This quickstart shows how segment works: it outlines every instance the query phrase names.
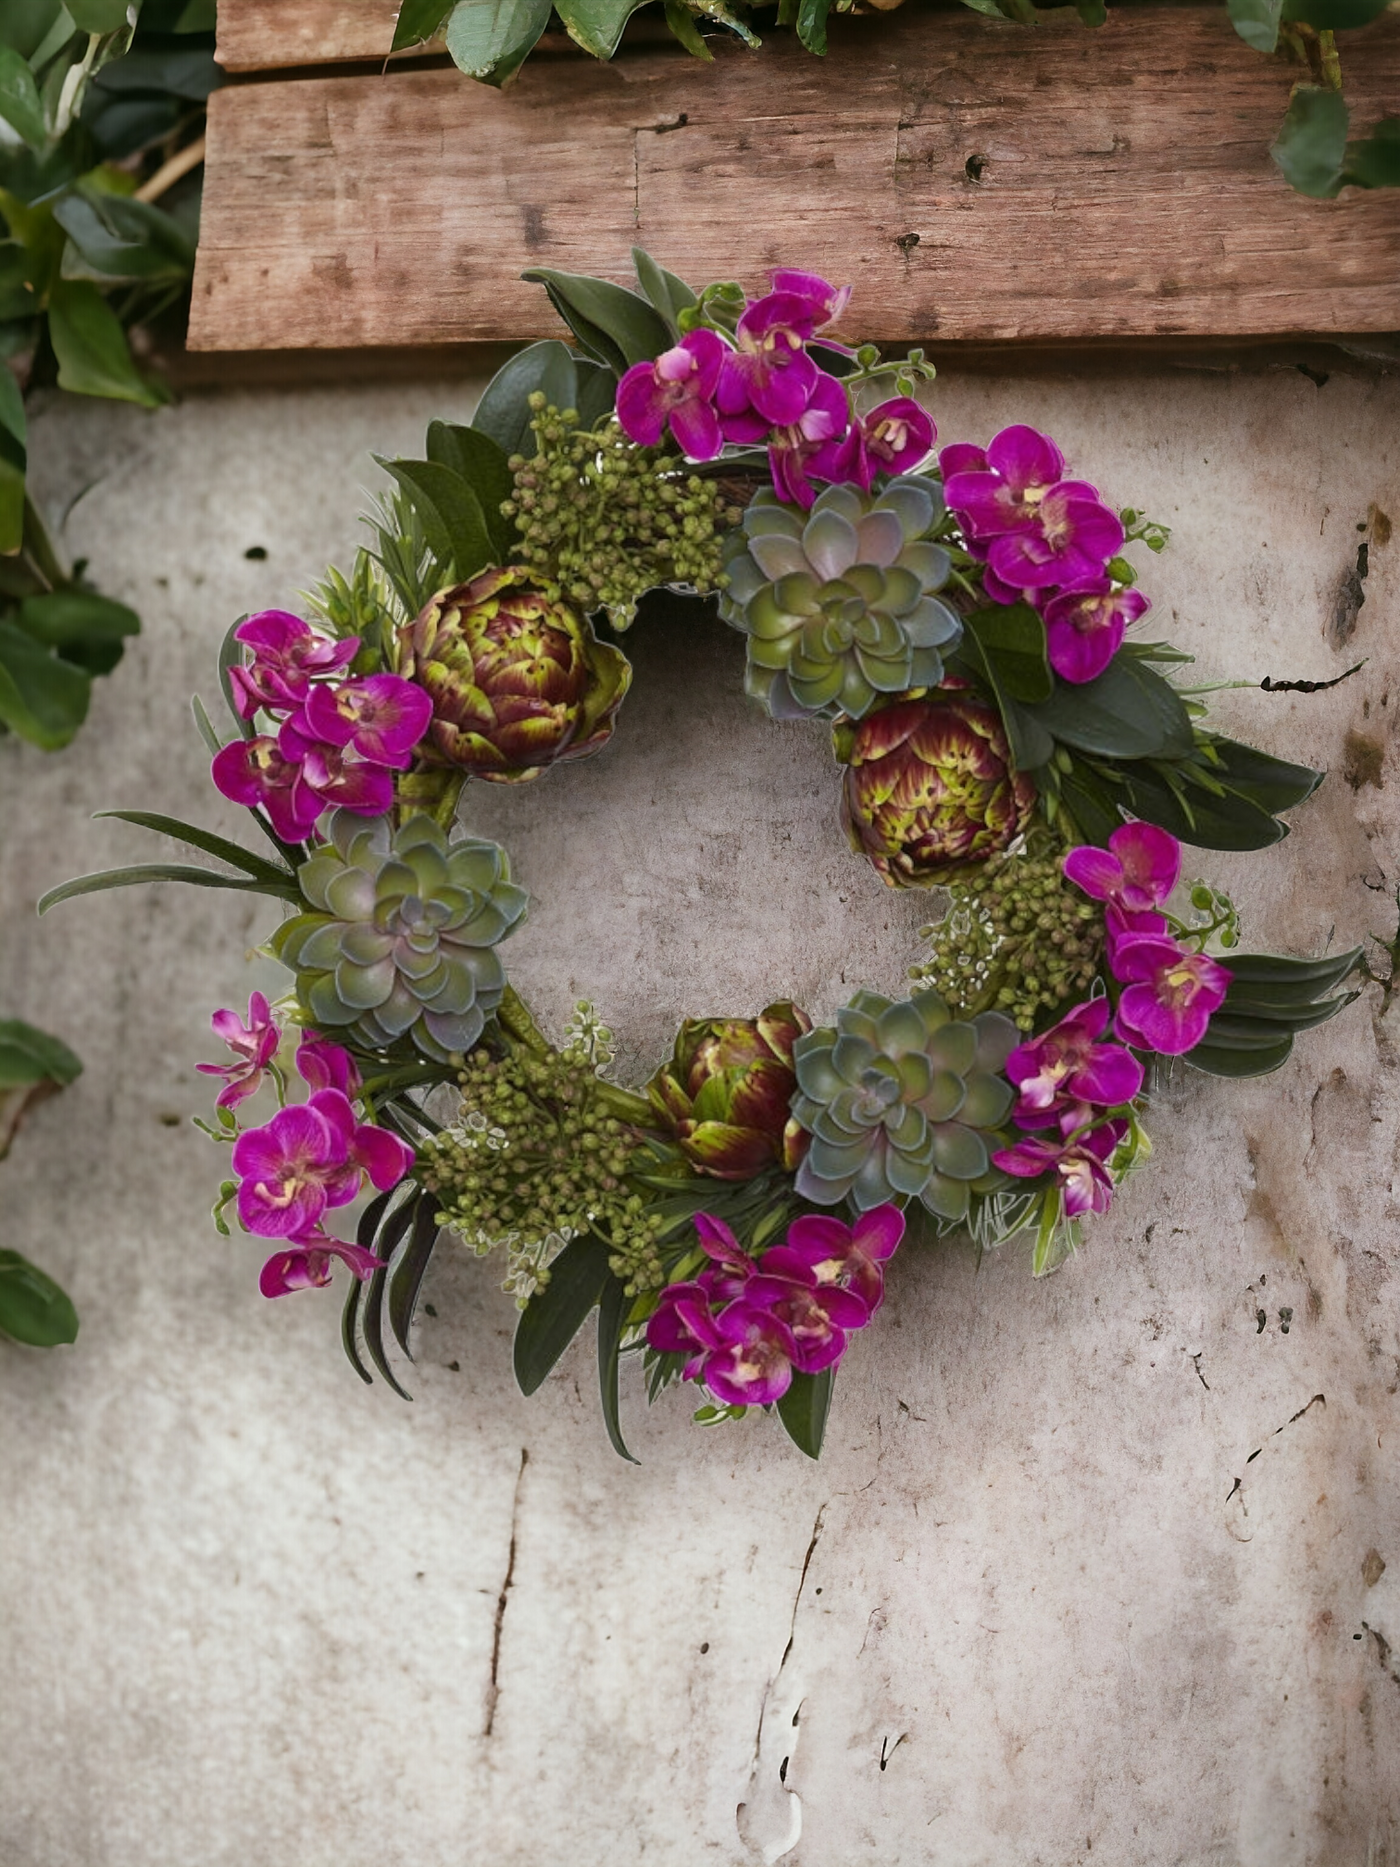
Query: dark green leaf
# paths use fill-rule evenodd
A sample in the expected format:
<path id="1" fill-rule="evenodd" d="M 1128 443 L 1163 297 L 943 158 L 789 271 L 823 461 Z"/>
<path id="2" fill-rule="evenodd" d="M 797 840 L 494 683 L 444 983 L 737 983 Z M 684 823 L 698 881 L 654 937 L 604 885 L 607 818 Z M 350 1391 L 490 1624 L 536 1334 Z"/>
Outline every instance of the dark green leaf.
<path id="1" fill-rule="evenodd" d="M 12 622 L 0 620 L 0 723 L 42 750 L 56 750 L 69 743 L 86 717 L 90 698 L 90 680 L 84 672 L 49 653 Z"/>
<path id="2" fill-rule="evenodd" d="M 78 1334 L 79 1322 L 73 1303 L 54 1281 L 15 1250 L 0 1250 L 0 1332 L 29 1346 L 50 1347 L 74 1342 Z"/>
<path id="3" fill-rule="evenodd" d="M 351 1277 L 342 1311 L 341 1328 L 342 1347 L 353 1368 L 365 1384 L 373 1386 L 373 1376 L 365 1366 L 359 1351 L 357 1324 L 361 1299 L 364 1287 L 359 1278 Z"/>
<path id="4" fill-rule="evenodd" d="M 1254 1001 L 1231 1003 L 1228 997 L 1224 1006 L 1212 1016 L 1207 1041 L 1229 1048 L 1260 1048 L 1282 1035 L 1311 1029 L 1329 1021 L 1354 1001 L 1358 993 L 1345 993 L 1320 1003 L 1288 1010 L 1269 1009 L 1256 1016 L 1246 1011 L 1246 1005 Z"/>
<path id="5" fill-rule="evenodd" d="M 36 81 L 27 61 L 9 45 L 0 43 L 0 115 L 29 146 L 37 151 L 42 150 L 47 139 L 43 108 Z"/>
<path id="6" fill-rule="evenodd" d="M 126 638 L 140 632 L 140 618 L 129 608 L 90 591 L 72 587 L 24 599 L 13 617 L 15 624 L 35 640 L 91 676 L 109 673 L 122 658 Z"/>
<path id="7" fill-rule="evenodd" d="M 287 885 L 256 881 L 251 878 L 221 876 L 205 869 L 169 864 L 147 864 L 100 872 L 81 877 L 48 891 L 39 901 L 37 910 L 41 915 L 63 901 L 99 892 L 163 881 L 175 881 L 214 889 L 239 890 L 295 901 L 300 897 Z"/>
<path id="8" fill-rule="evenodd" d="M 489 435 L 460 424 L 435 419 L 429 424 L 426 444 L 429 461 L 445 466 L 467 482 L 478 499 L 495 555 L 499 562 L 507 561 L 516 542 L 515 523 L 501 514 L 500 505 L 511 498 L 515 487 L 505 453 Z"/>
<path id="9" fill-rule="evenodd" d="M 1274 1045 L 1266 1049 L 1237 1050 L 1204 1042 L 1185 1054 L 1185 1061 L 1203 1072 L 1226 1078 L 1246 1078 L 1272 1073 L 1287 1061 L 1292 1049 L 1292 1037 L 1288 1035 L 1279 1038 Z"/>
<path id="10" fill-rule="evenodd" d="M 1097 679 L 1080 685 L 1059 681 L 1049 701 L 1032 709 L 1035 720 L 1060 741 L 1082 752 L 1115 759 L 1178 758 L 1191 754 L 1195 742 L 1190 718 L 1177 692 L 1144 661 L 1121 653 Z"/>
<path id="11" fill-rule="evenodd" d="M 1069 773 L 1062 774 L 1059 781 L 1061 796 L 1079 834 L 1088 842 L 1104 847 L 1114 830 L 1120 827 L 1123 820 L 1115 801 L 1115 794 L 1095 774 L 1082 765 L 1076 764 Z"/>
<path id="12" fill-rule="evenodd" d="M 459 68 L 471 76 L 489 82 L 502 82 L 532 49 L 550 17 L 550 0 L 459 0 L 448 19 L 445 36 L 448 51 Z"/>
<path id="13" fill-rule="evenodd" d="M 525 281 L 544 284 L 556 309 L 591 355 L 619 376 L 637 362 L 652 359 L 671 347 L 670 331 L 661 316 L 645 299 L 607 280 L 544 269 L 530 269 L 521 275 Z"/>
<path id="14" fill-rule="evenodd" d="M 1219 777 L 1234 791 L 1269 813 L 1277 813 L 1302 803 L 1316 791 L 1326 774 L 1312 768 L 1278 759 L 1251 746 L 1211 735 L 1209 741 L 1220 761 Z"/>
<path id="15" fill-rule="evenodd" d="M 1121 768 L 1123 804 L 1132 814 L 1163 828 L 1192 846 L 1221 850 L 1250 850 L 1270 847 L 1287 835 L 1287 826 L 1267 811 L 1241 795 L 1230 793 L 1220 798 L 1197 787 L 1188 787 L 1189 810 L 1159 774 L 1145 764 L 1128 764 Z"/>
<path id="16" fill-rule="evenodd" d="M 94 814 L 99 818 L 111 818 L 133 824 L 176 839 L 216 857 L 257 879 L 288 888 L 295 888 L 295 878 L 288 868 L 255 855 L 227 839 L 176 819 L 153 813 L 125 810 L 109 810 Z"/>
<path id="17" fill-rule="evenodd" d="M 7 1090 L 47 1081 L 64 1087 L 82 1073 L 83 1063 L 70 1048 L 54 1036 L 18 1019 L 0 1019 L 0 1090 Z"/>
<path id="18" fill-rule="evenodd" d="M 62 279 L 53 286 L 49 302 L 49 336 L 59 365 L 58 386 L 73 392 L 134 402 L 149 407 L 158 406 L 164 398 L 144 381 L 133 362 L 126 336 L 117 317 L 93 283 Z"/>
<path id="19" fill-rule="evenodd" d="M 814 1460 L 820 1455 L 834 1383 L 834 1369 L 829 1368 L 815 1375 L 795 1373 L 787 1391 L 776 1403 L 780 1419 L 791 1440 L 801 1451 Z"/>
<path id="20" fill-rule="evenodd" d="M 1331 198 L 1341 189 L 1349 120 L 1348 107 L 1339 92 L 1310 85 L 1296 86 L 1278 135 L 1269 153 L 1289 184 L 1299 193 L 1316 198 Z"/>
<path id="21" fill-rule="evenodd" d="M 1075 9 L 1083 25 L 1090 28 L 1097 28 L 1106 23 L 1107 15 L 1105 0 L 1075 0 Z"/>
<path id="22" fill-rule="evenodd" d="M 137 280 L 150 283 L 183 281 L 192 274 L 195 248 L 174 219 L 155 205 L 131 198 L 99 193 L 85 194 L 74 191 L 58 200 L 53 213 L 88 269 L 111 279 Z M 66 275 L 72 277 L 76 269 L 65 260 Z"/>
<path id="23" fill-rule="evenodd" d="M 999 691 L 1024 704 L 1034 706 L 1050 700 L 1055 682 L 1048 663 L 1045 624 L 1037 612 L 1024 602 L 1008 606 L 990 605 L 968 615 L 966 625 L 976 636 L 988 666 L 995 677 Z"/>
<path id="24" fill-rule="evenodd" d="M 450 468 L 433 461 L 380 460 L 380 464 L 399 482 L 419 517 L 430 549 L 443 565 L 452 564 L 457 582 L 466 582 L 493 561 L 493 545 L 481 503 L 471 486 Z"/>
<path id="25" fill-rule="evenodd" d="M 513 1352 L 514 1370 L 521 1392 L 528 1396 L 537 1391 L 567 1349 L 592 1309 L 599 1304 L 609 1282 L 615 1282 L 608 1264 L 609 1248 L 592 1232 L 571 1240 L 551 1266 L 548 1284 L 530 1298 L 517 1326 Z"/>
<path id="26" fill-rule="evenodd" d="M 412 1360 L 409 1335 L 421 1288 L 439 1236 L 437 1201 L 432 1192 L 423 1192 L 416 1202 L 412 1233 L 407 1249 L 389 1274 L 388 1309 L 391 1331 L 401 1350 Z"/>
<path id="27" fill-rule="evenodd" d="M 797 31 L 800 42 L 811 52 L 820 55 L 825 55 L 827 48 L 827 21 L 831 0 L 800 0 L 797 21 Z"/>
<path id="28" fill-rule="evenodd" d="M 665 18 L 671 32 L 687 51 L 707 62 L 712 62 L 713 55 L 698 29 L 695 16 L 682 0 L 665 0 Z"/>
<path id="29" fill-rule="evenodd" d="M 577 391 L 574 405 L 579 416 L 579 426 L 585 430 L 595 427 L 600 420 L 613 412 L 618 384 L 618 379 L 610 369 L 580 359 L 576 365 Z"/>
<path id="30" fill-rule="evenodd" d="M 1282 17 L 1289 22 L 1301 21 L 1320 31 L 1333 31 L 1354 29 L 1366 25 L 1386 10 L 1389 0 L 1283 0 Z"/>
<path id="31" fill-rule="evenodd" d="M 548 404 L 562 410 L 577 406 L 578 390 L 574 354 L 559 340 L 546 340 L 528 346 L 507 361 L 490 381 L 474 413 L 471 427 L 495 441 L 507 458 L 517 454 L 532 458 L 537 448 L 530 426 L 532 417 L 527 398 L 536 391 L 543 393 Z"/>
<path id="32" fill-rule="evenodd" d="M 599 59 L 610 59 L 616 50 L 627 19 L 645 0 L 556 0 L 556 9 L 570 36 L 587 52 Z"/>
<path id="33" fill-rule="evenodd" d="M 1265 53 L 1273 53 L 1277 46 L 1279 27 L 1282 11 L 1282 0 L 1227 0 L 1227 11 L 1238 35 L 1255 50 Z"/>
<path id="34" fill-rule="evenodd" d="M 456 0 L 403 0 L 397 20 L 390 50 L 399 51 L 431 39 L 438 34 Z"/>
<path id="35" fill-rule="evenodd" d="M 1275 996 L 1285 1005 L 1312 1004 L 1332 991 L 1357 968 L 1362 958 L 1363 948 L 1357 947 L 1336 955 L 1309 959 L 1273 954 L 1231 953 L 1221 961 L 1230 967 L 1233 977 L 1231 992 L 1248 990 L 1260 996 Z"/>
<path id="36" fill-rule="evenodd" d="M 960 661 L 972 675 L 987 687 L 1002 716 L 1015 769 L 1024 772 L 1036 770 L 1048 763 L 1055 750 L 1052 735 L 1003 688 L 995 661 L 988 657 L 977 634 L 966 629 L 955 656 L 948 659 Z"/>
<path id="37" fill-rule="evenodd" d="M 633 265 L 644 295 L 666 323 L 673 339 L 680 338 L 679 312 L 698 303 L 697 295 L 678 277 L 661 266 L 642 248 L 635 246 L 632 250 Z"/>
<path id="38" fill-rule="evenodd" d="M 361 1302 L 360 1322 L 365 1348 L 374 1367 L 394 1392 L 408 1402 L 413 1398 L 398 1381 L 388 1360 L 383 1339 L 383 1306 L 389 1263 L 412 1223 L 416 1206 L 422 1195 L 416 1191 L 393 1210 L 380 1228 L 372 1248 L 385 1260 L 385 1266 L 374 1272 L 365 1284 Z"/>
<path id="39" fill-rule="evenodd" d="M 106 35 L 120 31 L 127 21 L 127 0 L 66 0 L 68 12 L 75 26 L 81 31 L 93 35 Z"/>
<path id="40" fill-rule="evenodd" d="M 0 361 L 0 554 L 15 553 L 23 543 L 26 469 L 27 465 L 27 427 L 22 395 L 13 373 Z"/>
<path id="41" fill-rule="evenodd" d="M 599 1304 L 597 1353 L 602 1413 L 612 1446 L 619 1455 L 631 1463 L 638 1463 L 626 1446 L 620 1423 L 619 1368 L 621 1340 L 629 1303 L 623 1284 L 615 1276 L 609 1276 Z"/>
<path id="42" fill-rule="evenodd" d="M 1400 118 L 1392 117 L 1378 122 L 1369 137 L 1348 143 L 1346 152 L 1344 182 L 1367 188 L 1400 187 Z"/>

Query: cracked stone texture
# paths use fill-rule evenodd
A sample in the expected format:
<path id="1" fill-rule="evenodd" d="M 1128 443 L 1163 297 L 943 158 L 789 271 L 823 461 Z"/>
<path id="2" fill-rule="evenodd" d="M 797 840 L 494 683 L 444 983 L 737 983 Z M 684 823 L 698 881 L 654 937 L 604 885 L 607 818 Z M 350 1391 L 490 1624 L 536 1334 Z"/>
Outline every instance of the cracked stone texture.
<path id="1" fill-rule="evenodd" d="M 4 1403 L 0 1863 L 14 1867 L 435 1867 L 790 1862 L 799 1867 L 1059 1867 L 1083 1861 L 1232 1867 L 1394 1867 L 1400 1860 L 1400 1517 L 1394 1160 L 1400 1041 L 1375 989 L 1261 1084 L 1172 1083 L 1151 1116 L 1157 1154 L 1065 1270 L 1036 1284 L 1019 1254 L 982 1262 L 952 1248 L 897 1259 L 886 1310 L 848 1355 L 819 1466 L 762 1419 L 704 1433 L 679 1392 L 647 1414 L 634 1378 L 624 1396 L 636 1468 L 615 1459 L 600 1427 L 586 1345 L 527 1404 L 510 1379 L 511 1308 L 490 1265 L 444 1248 L 431 1276 L 406 1406 L 341 1361 L 334 1293 L 263 1303 L 254 1241 L 219 1241 L 206 1216 L 222 1163 L 193 1127 L 210 1011 L 281 975 L 245 955 L 271 924 L 261 903 L 171 888 L 114 895 L 34 921 L 37 894 L 65 876 L 150 852 L 149 838 L 89 813 L 119 803 L 240 827 L 208 787 L 187 706 L 231 617 L 293 596 L 351 543 L 371 450 L 415 452 L 427 416 L 469 410 L 469 384 L 211 395 L 155 417 L 74 402 L 41 413 L 33 442 L 42 484 L 105 588 L 141 609 L 146 630 L 66 755 L 1 744 L 0 999 L 79 1048 L 87 1073 L 32 1117 L 3 1172 L 3 1235 L 58 1274 L 84 1317 L 75 1351 L 0 1351 Z M 1307 952 L 1394 925 L 1400 546 L 1400 380 L 1284 372 L 943 380 L 937 409 L 944 438 L 975 438 L 1014 418 L 1048 426 L 1082 472 L 1176 528 L 1170 552 L 1144 564 L 1158 629 L 1197 654 L 1200 679 L 1358 676 L 1318 696 L 1221 692 L 1218 718 L 1273 750 L 1333 769 L 1280 853 L 1199 859 L 1241 901 L 1250 942 Z M 824 1014 L 862 981 L 893 988 L 913 954 L 923 901 L 890 893 L 843 848 L 821 731 L 769 725 L 741 700 L 739 640 L 691 605 L 636 633 L 637 682 L 611 749 L 532 788 L 473 792 L 472 821 L 508 840 L 536 906 L 509 954 L 519 983 L 556 1028 L 576 994 L 592 994 L 640 1074 L 686 1011 L 748 1011 L 790 991 Z"/>

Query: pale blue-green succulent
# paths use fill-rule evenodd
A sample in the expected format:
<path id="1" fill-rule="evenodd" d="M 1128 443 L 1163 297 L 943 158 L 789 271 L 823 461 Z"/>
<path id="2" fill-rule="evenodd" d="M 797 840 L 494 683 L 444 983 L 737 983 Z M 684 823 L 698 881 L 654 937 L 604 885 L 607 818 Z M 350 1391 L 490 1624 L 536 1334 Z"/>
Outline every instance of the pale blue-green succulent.
<path id="1" fill-rule="evenodd" d="M 494 842 L 463 835 L 449 836 L 429 815 L 415 815 L 396 830 L 389 815 L 369 819 L 340 810 L 330 820 L 330 841 L 301 867 L 297 876 L 310 910 L 284 923 L 274 938 L 274 951 L 297 975 L 298 996 L 317 1028 L 342 1029 L 371 1048 L 384 1048 L 407 1036 L 423 1055 L 444 1062 L 473 1048 L 503 994 L 507 977 L 495 948 L 525 915 L 528 896 L 510 881 L 507 856 Z"/>
<path id="2" fill-rule="evenodd" d="M 1002 1183 L 990 1160 L 1016 1096 L 1002 1069 L 1020 1034 L 1010 1019 L 991 1011 L 966 1021 L 955 1018 L 939 994 L 927 989 L 898 1002 L 864 990 L 837 1013 L 836 1027 L 817 1028 L 798 1039 L 793 1049 L 798 1088 L 792 1107 L 793 1119 L 813 1137 L 795 1178 L 798 1193 L 818 1204 L 833 1205 L 848 1197 L 858 1211 L 917 1198 L 938 1218 L 954 1222 L 967 1214 L 971 1194 Z"/>

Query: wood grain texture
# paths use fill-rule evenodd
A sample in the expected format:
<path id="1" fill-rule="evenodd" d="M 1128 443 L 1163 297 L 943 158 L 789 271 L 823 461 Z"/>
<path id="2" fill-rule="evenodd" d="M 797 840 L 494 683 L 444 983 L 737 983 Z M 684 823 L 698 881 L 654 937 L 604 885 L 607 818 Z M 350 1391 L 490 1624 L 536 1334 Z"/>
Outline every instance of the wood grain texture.
<path id="1" fill-rule="evenodd" d="M 244 72 L 346 62 L 384 60 L 392 41 L 400 0 L 222 0 L 218 10 L 216 60 L 228 72 Z"/>
<path id="2" fill-rule="evenodd" d="M 1352 194 L 1332 203 L 1292 195 L 1266 155 L 1286 102 L 1289 68 L 1249 51 L 1217 10 L 1133 8 L 1094 33 L 1061 16 L 1033 32 L 961 13 L 840 21 L 827 61 L 775 37 L 758 57 L 721 46 L 711 67 L 669 50 L 643 50 L 605 65 L 572 55 L 536 56 L 505 94 L 467 83 L 452 69 L 229 86 L 211 98 L 203 225 L 189 342 L 200 349 L 399 347 L 550 334 L 557 328 L 543 294 L 516 277 L 533 264 L 627 279 L 636 242 L 692 282 L 733 276 L 756 288 L 771 265 L 800 263 L 857 285 L 855 323 L 881 340 L 993 341 L 1395 330 L 1400 327 L 1400 193 Z M 1349 39 L 1346 74 L 1355 124 L 1369 124 L 1400 95 L 1400 18 L 1385 18 Z"/>

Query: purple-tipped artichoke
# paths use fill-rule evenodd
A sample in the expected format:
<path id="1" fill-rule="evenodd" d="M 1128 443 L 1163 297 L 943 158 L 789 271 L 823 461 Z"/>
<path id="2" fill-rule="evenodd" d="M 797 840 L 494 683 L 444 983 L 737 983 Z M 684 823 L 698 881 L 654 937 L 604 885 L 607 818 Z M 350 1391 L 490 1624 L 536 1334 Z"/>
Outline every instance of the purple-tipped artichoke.
<path id="1" fill-rule="evenodd" d="M 843 818 L 853 849 L 865 855 L 890 886 L 934 886 L 953 879 L 1008 847 L 1027 826 L 1036 801 L 1036 788 L 1026 775 L 1014 772 L 1002 722 L 993 707 L 958 693 L 902 700 L 838 733 L 838 753 L 847 767 L 843 787 Z"/>
<path id="2" fill-rule="evenodd" d="M 469 582 L 439 593 L 400 634 L 400 672 L 423 688 L 433 702 L 434 714 L 417 756 L 498 783 L 533 779 L 552 763 L 587 756 L 608 741 L 631 678 L 631 665 L 616 648 L 598 642 L 589 623 L 570 607 L 555 588 L 521 567 L 492 567 Z"/>
<path id="3" fill-rule="evenodd" d="M 783 1139 L 796 1082 L 792 1045 L 812 1024 L 804 1012 L 786 1001 L 772 1004 L 754 1019 L 688 1020 L 680 1027 L 672 1059 L 658 1070 L 646 1088 L 650 1102 L 687 1157 L 700 1172 L 723 1180 L 744 1181 L 776 1162 L 791 1168 L 797 1163 Z"/>

